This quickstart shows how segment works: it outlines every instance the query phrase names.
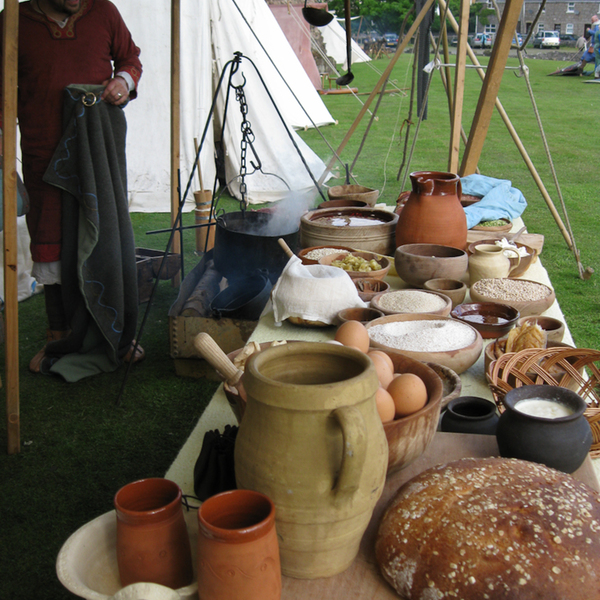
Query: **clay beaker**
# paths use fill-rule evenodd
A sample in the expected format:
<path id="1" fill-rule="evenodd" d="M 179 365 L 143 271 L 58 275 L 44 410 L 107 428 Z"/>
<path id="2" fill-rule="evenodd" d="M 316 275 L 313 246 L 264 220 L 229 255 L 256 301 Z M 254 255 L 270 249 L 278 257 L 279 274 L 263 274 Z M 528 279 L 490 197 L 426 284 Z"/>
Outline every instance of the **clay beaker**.
<path id="1" fill-rule="evenodd" d="M 459 176 L 452 173 L 425 171 L 410 173 L 412 190 L 399 215 L 395 233 L 397 247 L 407 244 L 418 243 L 429 243 L 450 246 L 461 249 L 465 249 L 467 240 L 467 223 L 465 213 L 460 201 L 462 190 Z"/>
<path id="2" fill-rule="evenodd" d="M 323 343 L 300 342 L 268 348 L 251 356 L 246 365 L 244 384 L 247 395 L 247 407 L 236 438 L 235 455 L 237 487 L 260 491 L 272 499 L 276 507 L 276 524 L 279 541 L 282 571 L 284 575 L 307 579 L 330 576 L 345 570 L 357 555 L 361 539 L 384 487 L 388 457 L 387 440 L 375 405 L 375 394 L 379 385 L 373 361 L 358 349 Z"/>
<path id="3" fill-rule="evenodd" d="M 505 278 L 520 265 L 520 256 L 517 250 L 510 248 L 503 249 L 503 248 L 494 244 L 480 244 L 474 247 L 473 253 L 469 258 L 469 264 L 468 268 L 470 277 L 470 286 L 482 279 Z M 517 261 L 513 264 L 504 252 L 509 252 L 515 255 Z"/>
<path id="4" fill-rule="evenodd" d="M 151 582 L 175 589 L 187 586 L 193 582 L 193 571 L 190 542 L 181 504 L 182 494 L 181 490 L 175 482 L 160 478 L 149 478 L 125 485 L 115 495 L 114 502 L 117 519 L 117 561 L 122 587 L 139 582 Z"/>

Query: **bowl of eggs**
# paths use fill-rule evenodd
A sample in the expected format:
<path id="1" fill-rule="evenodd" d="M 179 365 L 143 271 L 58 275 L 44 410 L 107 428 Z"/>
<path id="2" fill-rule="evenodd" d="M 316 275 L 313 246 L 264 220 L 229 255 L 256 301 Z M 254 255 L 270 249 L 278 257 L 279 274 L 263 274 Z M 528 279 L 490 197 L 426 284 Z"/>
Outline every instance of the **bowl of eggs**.
<path id="1" fill-rule="evenodd" d="M 388 474 L 401 469 L 417 459 L 430 444 L 437 428 L 441 409 L 443 393 L 443 382 L 439 375 L 428 365 L 397 352 L 391 352 L 369 347 L 369 337 L 366 327 L 357 321 L 343 323 L 336 332 L 335 340 L 344 345 L 352 346 L 368 354 L 373 361 L 380 383 L 376 396 L 377 409 L 383 423 L 389 449 Z"/>

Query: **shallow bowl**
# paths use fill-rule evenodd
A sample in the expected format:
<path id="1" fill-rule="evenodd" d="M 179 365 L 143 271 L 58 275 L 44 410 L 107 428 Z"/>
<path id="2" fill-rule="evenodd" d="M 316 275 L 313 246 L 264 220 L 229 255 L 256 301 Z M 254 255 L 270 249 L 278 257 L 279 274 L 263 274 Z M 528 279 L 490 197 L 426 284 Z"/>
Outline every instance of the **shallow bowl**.
<path id="1" fill-rule="evenodd" d="M 480 333 L 470 325 L 459 322 L 449 317 L 418 314 L 398 314 L 396 315 L 388 315 L 367 323 L 365 326 L 369 332 L 372 346 L 386 351 L 399 352 L 411 358 L 425 362 L 433 362 L 448 367 L 458 374 L 464 372 L 476 362 L 481 354 L 483 346 L 483 340 Z M 443 327 L 449 323 L 458 324 L 463 332 L 473 341 L 467 343 L 462 347 L 450 350 L 438 350 L 424 351 L 408 350 L 394 347 L 388 343 L 384 343 L 374 340 L 371 329 L 376 326 L 399 322 L 403 323 L 412 321 L 425 321 L 434 323 L 422 323 L 423 327 Z"/>
<path id="2" fill-rule="evenodd" d="M 528 245 L 517 242 L 512 243 L 518 248 L 524 248 L 529 255 L 521 257 L 517 267 L 514 268 L 517 263 L 517 259 L 513 254 L 507 255 L 514 270 L 510 273 L 511 277 L 521 277 L 537 259 L 537 251 Z M 469 254 L 473 254 L 475 247 L 484 244 L 489 244 L 496 245 L 497 239 L 486 239 L 484 240 L 479 240 L 469 244 L 467 250 Z"/>
<path id="3" fill-rule="evenodd" d="M 452 303 L 449 297 L 442 293 L 428 290 L 418 290 L 404 289 L 402 290 L 391 290 L 378 294 L 371 299 L 371 306 L 379 310 L 385 315 L 402 314 L 425 314 L 447 316 L 451 313 Z M 417 310 L 418 306 L 416 303 L 414 310 L 408 310 L 406 302 L 400 302 L 397 308 L 392 308 L 389 302 L 393 300 L 394 296 L 408 298 L 412 296 L 415 300 L 421 298 L 425 301 L 431 297 L 437 300 L 439 298 L 443 303 L 440 308 L 432 309 L 426 309 L 424 308 Z M 400 308 L 403 304 L 406 308 Z"/>
<path id="4" fill-rule="evenodd" d="M 509 232 L 512 228 L 512 222 L 508 219 L 503 218 L 499 219 L 493 219 L 493 221 L 501 221 L 505 222 L 501 225 L 488 226 L 483 224 L 485 222 L 482 222 L 471 228 L 472 230 L 477 231 L 502 232 Z"/>
<path id="5" fill-rule="evenodd" d="M 497 338 L 506 335 L 516 324 L 520 316 L 519 311 L 512 307 L 507 305 L 491 302 L 476 302 L 462 304 L 454 308 L 451 313 L 452 317 L 458 320 L 471 325 L 478 330 L 484 339 Z"/>
<path id="6" fill-rule="evenodd" d="M 332 266 L 332 263 L 337 260 L 343 260 L 346 256 L 351 255 L 355 257 L 363 258 L 367 261 L 375 260 L 381 267 L 380 269 L 366 272 L 360 271 L 345 271 L 353 279 L 362 279 L 367 278 L 378 279 L 382 279 L 386 276 L 390 269 L 391 264 L 388 258 L 375 253 L 359 251 L 349 252 L 326 255 L 319 260 L 319 264 L 323 265 Z"/>
<path id="7" fill-rule="evenodd" d="M 338 251 L 338 253 L 347 252 L 351 252 L 355 249 L 349 247 L 343 246 L 329 245 L 327 246 L 316 246 L 304 248 L 297 252 L 298 259 L 299 257 L 302 263 L 306 265 L 310 265 L 319 264 L 319 259 L 323 257 L 314 258 L 309 258 L 307 255 L 313 251 L 319 251 L 333 249 Z"/>
<path id="8" fill-rule="evenodd" d="M 462 303 L 466 296 L 467 290 L 467 286 L 463 281 L 449 278 L 437 278 L 429 280 L 424 283 L 424 288 L 433 291 L 443 293 L 451 299 L 453 308 Z"/>
<path id="9" fill-rule="evenodd" d="M 422 409 L 411 415 L 388 422 L 383 424 L 389 448 L 388 473 L 402 469 L 421 456 L 431 442 L 437 429 L 442 406 L 443 384 L 438 374 L 429 366 L 417 360 L 411 358 L 399 352 L 384 350 L 392 360 L 395 373 L 412 373 L 420 377 L 426 386 L 428 397 L 427 403 Z"/>
<path id="10" fill-rule="evenodd" d="M 539 315 L 549 308 L 555 302 L 555 294 L 553 289 L 541 283 L 529 280 L 508 278 L 499 278 L 495 279 L 481 279 L 470 287 L 470 297 L 473 302 L 495 302 L 511 306 L 519 311 L 521 316 Z M 539 285 L 544 296 L 535 299 L 527 292 L 532 287 L 536 289 Z M 496 291 L 491 292 L 486 290 L 482 290 L 483 286 L 495 287 Z M 506 288 L 510 288 L 510 295 L 501 291 Z M 521 300 L 525 293 L 529 299 Z"/>
<path id="11" fill-rule="evenodd" d="M 531 315 L 533 316 L 521 317 L 518 321 L 518 325 L 520 326 L 526 323 L 537 323 L 546 333 L 548 342 L 561 342 L 564 336 L 565 330 L 565 324 L 558 319 L 551 317 L 539 315 Z"/>
<path id="12" fill-rule="evenodd" d="M 459 280 L 464 276 L 468 268 L 468 255 L 466 251 L 455 247 L 433 244 L 418 243 L 416 244 L 406 244 L 398 247 L 395 252 L 394 261 L 397 273 L 402 280 L 417 287 L 423 287 L 426 281 L 439 278 L 447 278 Z"/>
<path id="13" fill-rule="evenodd" d="M 328 196 L 330 200 L 336 200 L 340 199 L 349 200 L 357 200 L 365 202 L 368 206 L 374 206 L 379 196 L 379 190 L 355 184 L 347 184 L 345 185 L 333 186 L 328 189 Z"/>
<path id="14" fill-rule="evenodd" d="M 337 315 L 337 318 L 340 324 L 351 320 L 360 322 L 364 324 L 368 322 L 384 316 L 382 312 L 374 308 L 349 308 L 341 310 Z"/>
<path id="15" fill-rule="evenodd" d="M 390 286 L 386 281 L 380 279 L 366 278 L 357 278 L 353 280 L 358 292 L 359 297 L 365 302 L 370 302 L 373 297 L 378 294 L 389 290 Z"/>

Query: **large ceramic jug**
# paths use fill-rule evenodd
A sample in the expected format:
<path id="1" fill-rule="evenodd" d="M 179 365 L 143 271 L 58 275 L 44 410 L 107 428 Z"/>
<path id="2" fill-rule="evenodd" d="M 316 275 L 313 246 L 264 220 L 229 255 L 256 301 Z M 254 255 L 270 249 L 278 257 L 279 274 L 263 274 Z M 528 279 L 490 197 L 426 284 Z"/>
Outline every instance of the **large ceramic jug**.
<path id="1" fill-rule="evenodd" d="M 494 244 L 480 244 L 474 247 L 473 253 L 469 258 L 469 264 L 468 268 L 470 277 L 470 286 L 481 279 L 506 278 L 519 266 L 520 258 L 518 251 L 511 248 L 504 249 Z M 512 262 L 506 254 L 508 252 L 515 255 L 515 262 Z"/>
<path id="2" fill-rule="evenodd" d="M 384 487 L 388 457 L 387 441 L 374 399 L 379 384 L 373 363 L 367 355 L 355 349 L 326 343 L 299 342 L 269 348 L 252 356 L 246 365 L 244 384 L 247 395 L 247 407 L 236 438 L 235 453 L 237 487 L 261 492 L 271 498 L 276 508 L 276 526 L 279 542 L 282 574 L 305 579 L 331 576 L 346 569 L 357 555 L 361 539 Z"/>
<path id="3" fill-rule="evenodd" d="M 405 205 L 400 212 L 395 234 L 396 246 L 413 243 L 430 243 L 456 247 L 462 249 L 466 249 L 467 235 L 467 225 L 465 213 L 460 201 L 462 191 L 459 176 L 451 173 L 428 171 L 410 173 L 412 190 Z"/>

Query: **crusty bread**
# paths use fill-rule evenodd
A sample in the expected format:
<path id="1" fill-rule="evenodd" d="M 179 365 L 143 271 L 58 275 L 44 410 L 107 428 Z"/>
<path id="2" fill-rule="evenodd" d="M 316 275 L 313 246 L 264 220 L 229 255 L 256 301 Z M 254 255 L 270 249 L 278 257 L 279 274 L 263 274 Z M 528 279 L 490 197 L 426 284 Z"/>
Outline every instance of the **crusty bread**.
<path id="1" fill-rule="evenodd" d="M 390 504 L 381 521 L 376 542 L 376 557 L 383 576 L 405 600 L 435 600 L 455 597 L 464 600 L 499 599 L 530 600 L 600 600 L 600 494 L 571 476 L 537 464 L 514 459 L 487 458 L 461 460 L 429 469 L 406 483 Z"/>

